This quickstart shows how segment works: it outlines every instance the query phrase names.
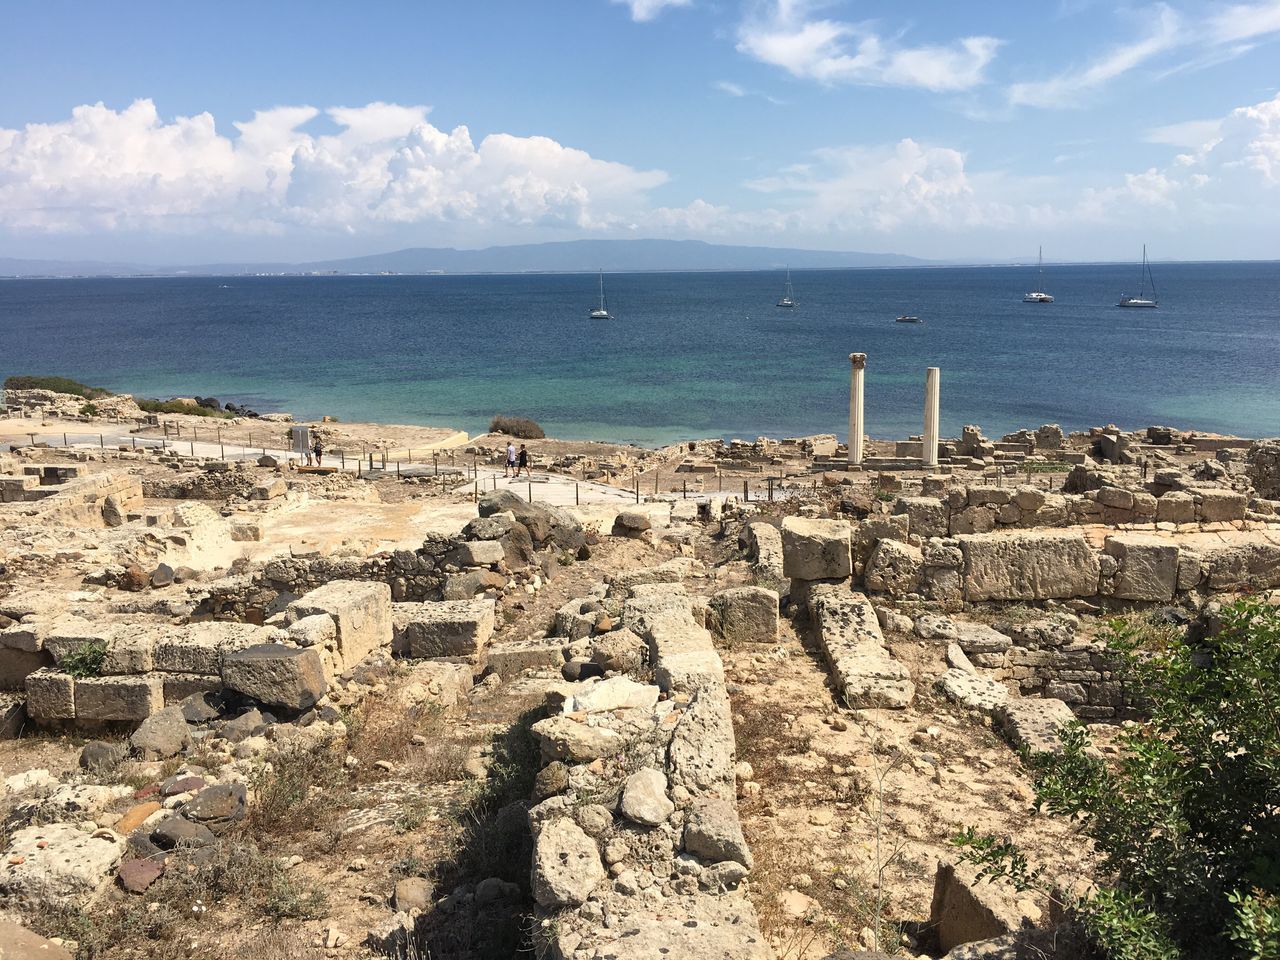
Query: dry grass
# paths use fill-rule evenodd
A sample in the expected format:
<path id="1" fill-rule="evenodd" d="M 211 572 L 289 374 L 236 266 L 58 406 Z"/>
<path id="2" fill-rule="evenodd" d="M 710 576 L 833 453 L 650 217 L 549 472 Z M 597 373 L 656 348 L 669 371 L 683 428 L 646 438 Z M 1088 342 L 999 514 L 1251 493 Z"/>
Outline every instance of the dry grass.
<path id="1" fill-rule="evenodd" d="M 426 704 L 407 708 L 395 701 L 384 698 L 369 698 L 348 719 L 348 752 L 359 761 L 355 771 L 356 782 L 367 783 L 386 778 L 390 773 L 379 762 L 392 764 L 398 777 L 408 776 L 424 783 L 442 783 L 462 779 L 464 762 L 473 741 L 454 736 L 445 711 L 436 705 Z M 415 735 L 426 739 L 426 744 L 413 745 Z"/>

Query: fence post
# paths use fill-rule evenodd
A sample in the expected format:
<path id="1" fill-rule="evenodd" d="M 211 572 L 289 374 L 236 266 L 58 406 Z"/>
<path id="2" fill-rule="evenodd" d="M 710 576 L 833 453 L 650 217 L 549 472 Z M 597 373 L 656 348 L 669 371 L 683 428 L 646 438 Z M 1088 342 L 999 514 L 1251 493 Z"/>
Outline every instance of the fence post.
<path id="1" fill-rule="evenodd" d="M 69 446 L 66 432 L 64 432 L 63 435 L 64 443 L 64 447 L 68 447 Z"/>
<path id="2" fill-rule="evenodd" d="M 660 467 L 655 468 L 654 481 L 654 493 L 656 496 L 659 492 L 659 483 Z"/>
<path id="3" fill-rule="evenodd" d="M 687 480 L 682 480 L 682 499 L 687 499 Z"/>
<path id="4" fill-rule="evenodd" d="M 769 477 L 771 478 L 767 478 L 768 499 L 771 503 L 773 500 L 773 478 Z"/>
<path id="5" fill-rule="evenodd" d="M 100 432 L 100 449 L 104 449 L 105 445 L 103 436 Z"/>
<path id="6" fill-rule="evenodd" d="M 220 459 L 225 460 L 225 450 L 219 438 Z"/>
<path id="7" fill-rule="evenodd" d="M 340 449 L 341 468 L 345 471 L 345 451 Z"/>
<path id="8" fill-rule="evenodd" d="M 369 471 L 373 471 L 374 467 L 373 458 L 373 454 L 369 452 Z"/>
<path id="9" fill-rule="evenodd" d="M 575 481 L 575 505 L 580 505 L 580 487 L 579 483 Z"/>
<path id="10" fill-rule="evenodd" d="M 194 458 L 194 441 L 189 441 L 190 455 Z"/>
<path id="11" fill-rule="evenodd" d="M 640 499 L 638 474 L 633 475 L 635 503 L 639 503 Z"/>
<path id="12" fill-rule="evenodd" d="M 137 444 L 137 440 L 136 435 L 135 437 L 131 437 L 132 444 L 132 448 L 136 451 Z"/>
<path id="13" fill-rule="evenodd" d="M 745 479 L 743 481 L 743 496 L 744 502 L 749 502 L 749 480 Z"/>
<path id="14" fill-rule="evenodd" d="M 532 494 L 532 486 L 531 481 L 528 484 L 528 502 L 532 503 L 533 499 Z"/>
<path id="15" fill-rule="evenodd" d="M 396 462 L 396 473 L 398 479 L 401 475 L 400 470 L 400 462 L 398 459 Z"/>

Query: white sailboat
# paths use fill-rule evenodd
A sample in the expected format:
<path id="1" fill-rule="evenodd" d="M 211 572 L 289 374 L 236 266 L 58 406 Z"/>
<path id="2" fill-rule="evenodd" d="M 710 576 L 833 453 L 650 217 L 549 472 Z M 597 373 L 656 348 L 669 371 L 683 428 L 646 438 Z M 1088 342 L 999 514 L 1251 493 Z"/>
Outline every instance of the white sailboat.
<path id="1" fill-rule="evenodd" d="M 1054 297 L 1043 291 L 1043 272 L 1042 249 L 1040 246 L 1038 260 L 1038 281 L 1036 290 L 1025 295 L 1023 299 L 1024 303 L 1053 303 Z"/>
<path id="2" fill-rule="evenodd" d="M 590 311 L 590 319 L 599 319 L 606 320 L 613 319 L 608 311 L 603 282 L 603 273 L 601 270 L 599 278 L 599 307 Z"/>
<path id="3" fill-rule="evenodd" d="M 777 303 L 777 307 L 792 308 L 795 306 L 794 295 L 789 269 L 789 267 L 786 272 L 786 279 L 783 296 Z"/>
<path id="4" fill-rule="evenodd" d="M 1158 304 L 1154 281 L 1147 258 L 1146 245 L 1143 245 L 1142 272 L 1139 295 L 1136 297 L 1122 296 L 1118 304 L 1119 307 L 1140 308 L 1156 308 Z M 1145 286 L 1149 278 L 1151 282 L 1152 290 L 1149 299 L 1146 295 Z"/>

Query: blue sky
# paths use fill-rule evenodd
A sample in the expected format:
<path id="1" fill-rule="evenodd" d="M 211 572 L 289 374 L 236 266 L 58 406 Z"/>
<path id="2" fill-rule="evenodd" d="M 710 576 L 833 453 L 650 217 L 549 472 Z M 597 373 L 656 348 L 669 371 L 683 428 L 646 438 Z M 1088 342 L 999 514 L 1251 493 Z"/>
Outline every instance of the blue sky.
<path id="1" fill-rule="evenodd" d="M 174 260 L 297 259 L 365 253 L 411 245 L 467 246 L 587 237 L 692 237 L 722 242 L 899 252 L 937 258 L 1021 256 L 1043 243 L 1049 259 L 1132 259 L 1144 240 L 1158 258 L 1280 258 L 1280 3 L 897 3 L 796 0 L 576 0 L 554 3 L 224 3 L 210 5 L 41 2 L 6 8 L 6 55 L 0 59 L 0 256 Z"/>

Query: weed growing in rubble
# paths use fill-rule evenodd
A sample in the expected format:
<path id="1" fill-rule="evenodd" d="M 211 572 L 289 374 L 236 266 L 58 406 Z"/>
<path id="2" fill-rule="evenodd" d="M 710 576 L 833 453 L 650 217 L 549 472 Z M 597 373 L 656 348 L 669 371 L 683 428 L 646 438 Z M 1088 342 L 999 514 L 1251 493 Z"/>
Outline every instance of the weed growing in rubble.
<path id="1" fill-rule="evenodd" d="M 62 670 L 77 679 L 82 679 L 100 676 L 107 653 L 107 644 L 101 640 L 94 640 L 82 644 L 61 659 L 59 665 Z"/>
<path id="2" fill-rule="evenodd" d="M 1259 960 L 1280 956 L 1280 683 L 1280 610 L 1257 601 L 1243 601 L 1223 609 L 1221 632 L 1200 640 L 1122 620 L 1114 621 L 1106 641 L 1121 659 L 1124 679 L 1148 712 L 1148 719 L 1121 735 L 1122 758 L 1111 767 L 1090 750 L 1089 734 L 1079 725 L 1065 729 L 1061 754 L 1037 754 L 1029 760 L 1043 810 L 1077 819 L 1104 856 L 1098 894 L 1074 906 L 1087 935 L 1103 955 L 1118 960 L 1178 960 L 1184 958 Z M 1029 886 L 1040 881 L 1013 846 L 969 831 L 956 838 L 964 859 L 979 865 L 987 875 Z"/>

